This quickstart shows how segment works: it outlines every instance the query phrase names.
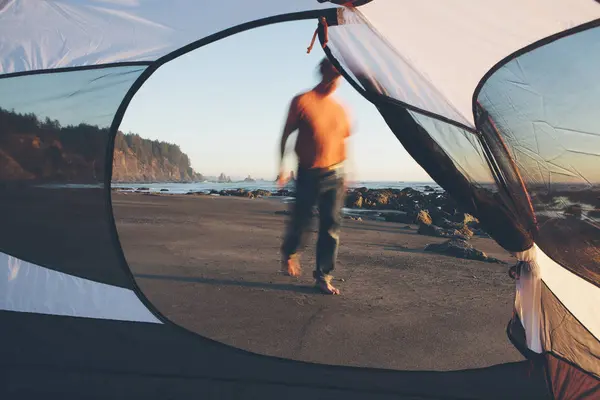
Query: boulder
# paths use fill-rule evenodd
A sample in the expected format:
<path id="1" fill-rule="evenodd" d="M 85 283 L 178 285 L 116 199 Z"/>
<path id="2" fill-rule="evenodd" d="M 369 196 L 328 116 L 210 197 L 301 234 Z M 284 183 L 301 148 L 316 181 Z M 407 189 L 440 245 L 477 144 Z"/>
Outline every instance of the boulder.
<path id="1" fill-rule="evenodd" d="M 255 189 L 252 193 L 255 197 L 259 197 L 259 196 L 263 197 L 267 197 L 271 196 L 271 192 L 266 190 L 260 189 L 256 190 Z"/>
<path id="2" fill-rule="evenodd" d="M 457 230 L 459 233 L 461 235 L 469 239 L 473 237 L 474 236 L 474 232 L 470 230 L 470 229 L 466 224 L 461 227 L 461 228 Z"/>
<path id="3" fill-rule="evenodd" d="M 578 218 L 578 219 L 582 217 L 583 212 L 582 210 L 582 206 L 578 204 L 574 204 L 569 206 L 564 209 L 564 214 L 569 217 Z"/>
<path id="4" fill-rule="evenodd" d="M 476 260 L 494 263 L 506 264 L 506 263 L 493 257 L 489 257 L 483 252 L 475 248 L 464 240 L 458 239 L 452 239 L 445 242 L 430 244 L 425 247 L 425 251 L 452 256 L 459 258 Z"/>
<path id="5" fill-rule="evenodd" d="M 436 237 L 449 238 L 454 238 L 464 240 L 468 240 L 469 238 L 463 235 L 457 230 L 444 229 L 434 225 L 420 224 L 417 233 L 423 235 Z"/>
<path id="6" fill-rule="evenodd" d="M 433 221 L 432 220 L 427 210 L 422 210 L 420 211 L 419 211 L 416 217 L 415 222 L 421 225 L 431 225 Z"/>
<path id="7" fill-rule="evenodd" d="M 346 196 L 346 200 L 345 201 L 346 207 L 351 208 L 362 208 L 363 206 L 363 200 L 362 193 L 358 191 L 353 191 Z"/>
<path id="8" fill-rule="evenodd" d="M 383 214 L 383 218 L 388 222 L 402 223 L 407 224 L 413 223 L 415 219 L 415 215 L 412 215 L 406 212 L 395 212 L 393 213 L 389 213 Z"/>

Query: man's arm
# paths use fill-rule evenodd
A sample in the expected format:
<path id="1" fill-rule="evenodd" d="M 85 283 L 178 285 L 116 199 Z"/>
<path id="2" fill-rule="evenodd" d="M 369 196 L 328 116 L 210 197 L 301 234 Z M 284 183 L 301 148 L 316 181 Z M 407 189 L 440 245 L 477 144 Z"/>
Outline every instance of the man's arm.
<path id="1" fill-rule="evenodd" d="M 299 120 L 298 103 L 298 97 L 295 97 L 292 101 L 290 105 L 288 113 L 281 137 L 280 148 L 279 172 L 279 176 L 278 180 L 281 185 L 285 184 L 285 179 L 283 169 L 283 162 L 285 151 L 286 144 L 289 137 L 298 127 Z"/>

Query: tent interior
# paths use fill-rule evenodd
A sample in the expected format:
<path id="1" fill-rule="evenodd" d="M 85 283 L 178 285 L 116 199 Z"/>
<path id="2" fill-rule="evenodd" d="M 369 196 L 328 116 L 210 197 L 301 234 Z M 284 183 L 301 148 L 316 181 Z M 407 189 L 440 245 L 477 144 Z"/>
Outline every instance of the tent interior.
<path id="1" fill-rule="evenodd" d="M 340 396 L 347 398 L 600 398 L 600 218 L 600 90 L 600 4 L 591 0 L 482 2 L 383 0 L 332 1 L 314 0 L 236 2 L 227 0 L 157 2 L 149 0 L 53 0 L 42 3 L 0 0 L 0 221 L 0 266 L 7 274 L 0 281 L 0 318 L 3 323 L 1 360 L 5 377 L 2 399 L 52 394 L 64 397 L 229 398 Z M 363 247 L 378 247 L 377 258 L 414 260 L 378 270 L 363 266 L 358 253 L 347 253 L 348 298 L 319 297 L 275 274 L 279 236 L 266 221 L 284 220 L 272 212 L 274 201 L 254 202 L 252 214 L 230 199 L 205 196 L 138 196 L 114 190 L 119 165 L 133 146 L 175 157 L 183 166 L 177 172 L 195 180 L 187 155 L 171 144 L 170 131 L 153 143 L 122 132 L 135 114 L 149 128 L 165 117 L 148 111 L 144 98 L 166 109 L 187 90 L 204 106 L 186 118 L 191 133 L 209 119 L 222 120 L 222 129 L 195 139 L 213 159 L 257 158 L 241 134 L 237 143 L 227 134 L 247 122 L 273 131 L 272 142 L 282 121 L 266 121 L 255 103 L 262 86 L 284 110 L 296 87 L 279 62 L 296 54 L 309 66 L 326 56 L 343 75 L 346 94 L 362 105 L 355 115 L 376 122 L 360 129 L 385 132 L 387 144 L 374 149 L 393 161 L 407 157 L 449 197 L 457 215 L 473 215 L 489 239 L 473 239 L 502 260 L 497 264 L 441 260 L 427 266 L 428 256 L 397 242 L 399 226 L 365 222 L 348 221 L 348 229 L 374 230 L 355 240 Z M 202 91 L 221 72 L 240 93 Z M 185 62 L 193 72 L 197 87 L 185 77 L 168 82 Z M 220 65 L 219 54 L 234 54 L 235 63 Z M 158 100 L 151 90 L 175 82 Z M 237 236 L 225 218 L 239 218 Z M 305 54 L 314 30 L 317 40 Z"/>

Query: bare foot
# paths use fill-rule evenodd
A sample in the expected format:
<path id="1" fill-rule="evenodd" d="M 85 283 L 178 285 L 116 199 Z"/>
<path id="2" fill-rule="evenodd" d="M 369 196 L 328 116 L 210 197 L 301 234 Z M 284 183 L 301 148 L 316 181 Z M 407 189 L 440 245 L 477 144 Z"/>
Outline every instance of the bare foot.
<path id="1" fill-rule="evenodd" d="M 301 269 L 300 264 L 297 258 L 295 257 L 290 257 L 284 264 L 282 267 L 282 272 L 287 275 L 294 277 L 299 277 L 301 274 Z"/>
<path id="2" fill-rule="evenodd" d="M 316 288 L 321 292 L 325 294 L 335 295 L 339 295 L 340 293 L 339 289 L 335 288 L 330 282 L 321 281 L 317 281 L 315 285 Z"/>

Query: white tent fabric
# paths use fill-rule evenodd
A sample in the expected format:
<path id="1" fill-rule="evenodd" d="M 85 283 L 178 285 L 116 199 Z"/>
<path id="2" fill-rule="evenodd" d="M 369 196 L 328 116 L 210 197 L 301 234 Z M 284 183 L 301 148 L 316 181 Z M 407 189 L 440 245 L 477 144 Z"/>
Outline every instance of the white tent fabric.
<path id="1" fill-rule="evenodd" d="M 292 1 L 270 0 L 241 1 L 237 0 L 171 0 L 167 1 L 147 0 L 50 0 L 42 1 L 20 0 L 0 1 L 0 74 L 26 71 L 122 62 L 153 61 L 188 44 L 237 25 L 277 15 L 336 7 L 333 3 L 320 3 L 315 0 L 296 0 Z"/>
<path id="2" fill-rule="evenodd" d="M 358 9 L 390 44 L 409 62 L 411 67 L 423 76 L 474 126 L 474 119 L 472 111 L 472 96 L 480 80 L 496 63 L 512 53 L 538 40 L 581 24 L 600 18 L 600 4 L 592 0 L 508 0 L 504 1 L 486 0 L 477 1 L 455 0 L 438 1 L 430 0 L 415 1 L 407 0 L 375 0 Z M 399 99 L 410 104 L 420 104 L 425 100 L 418 98 Z M 414 84 L 405 76 L 405 87 Z M 418 95 L 419 91 L 408 92 Z M 439 104 L 438 109 L 446 107 Z M 449 118 L 453 115 L 443 115 Z"/>
<path id="3" fill-rule="evenodd" d="M 132 290 L 96 282 L 56 271 L 24 261 L 0 252 L 0 271 L 3 271 L 0 281 L 0 310 L 78 317 L 152 323 L 162 323 L 153 315 Z"/>
<path id="4" fill-rule="evenodd" d="M 516 254 L 518 260 L 525 262 L 517 280 L 515 300 L 515 309 L 525 330 L 527 347 L 538 354 L 552 349 L 552 343 L 548 343 L 551 337 L 549 333 L 558 326 L 545 326 L 542 309 L 542 281 L 586 330 L 598 340 L 600 340 L 600 321 L 598 317 L 600 313 L 600 288 L 585 280 L 557 264 L 536 245 L 530 249 Z M 588 371 L 600 376 L 600 367 L 587 359 L 572 360 L 572 362 L 580 361 Z"/>

